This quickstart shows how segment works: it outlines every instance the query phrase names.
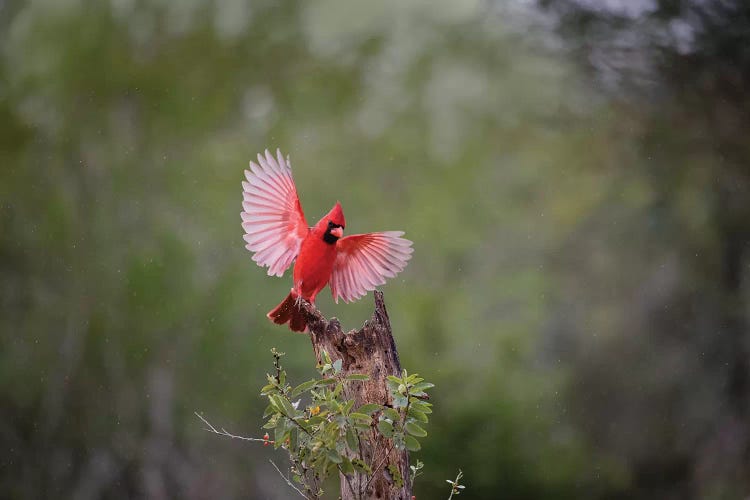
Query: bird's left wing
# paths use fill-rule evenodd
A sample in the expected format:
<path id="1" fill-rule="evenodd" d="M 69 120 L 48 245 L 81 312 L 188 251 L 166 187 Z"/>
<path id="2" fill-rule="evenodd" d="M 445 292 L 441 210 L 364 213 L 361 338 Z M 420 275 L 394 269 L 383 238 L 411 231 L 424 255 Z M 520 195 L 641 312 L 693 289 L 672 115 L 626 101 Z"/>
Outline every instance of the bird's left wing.
<path id="1" fill-rule="evenodd" d="M 277 148 L 276 158 L 266 150 L 265 156 L 258 154 L 258 164 L 250 161 L 250 170 L 244 170 L 247 181 L 243 181 L 242 226 L 245 232 L 244 239 L 247 243 L 246 248 L 254 254 L 252 258 L 259 265 L 268 267 L 268 275 L 282 276 L 284 272 L 298 255 L 301 243 L 308 234 L 309 229 L 300 204 L 289 163 Z"/>
<path id="2" fill-rule="evenodd" d="M 337 302 L 340 297 L 347 303 L 358 299 L 385 282 L 386 278 L 391 278 L 404 269 L 413 251 L 412 242 L 401 237 L 404 233 L 400 231 L 382 232 L 352 235 L 341 238 L 337 243 L 337 255 L 330 281 L 333 298 Z"/>

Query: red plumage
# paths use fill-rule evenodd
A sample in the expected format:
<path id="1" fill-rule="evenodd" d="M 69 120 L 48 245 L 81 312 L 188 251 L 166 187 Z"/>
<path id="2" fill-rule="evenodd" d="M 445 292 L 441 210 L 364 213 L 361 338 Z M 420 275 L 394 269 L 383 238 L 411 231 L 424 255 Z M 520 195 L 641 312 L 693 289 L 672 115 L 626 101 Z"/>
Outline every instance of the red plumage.
<path id="1" fill-rule="evenodd" d="M 336 302 L 340 298 L 347 302 L 357 299 L 384 283 L 386 278 L 393 277 L 404 268 L 412 253 L 412 242 L 401 237 L 404 233 L 394 231 L 354 235 L 343 237 L 343 230 L 346 224 L 342 209 L 338 202 L 314 227 L 307 226 L 291 173 L 289 159 L 284 159 L 279 150 L 274 158 L 266 149 L 265 156 L 258 155 L 258 165 L 250 161 L 250 170 L 244 171 L 247 181 L 243 183 L 243 201 L 242 224 L 245 234 L 246 248 L 254 253 L 253 258 L 259 265 L 269 267 L 268 274 L 281 276 L 295 259 L 292 290 L 288 296 L 266 315 L 275 323 L 284 324 L 288 322 L 291 330 L 301 332 L 306 329 L 306 321 L 298 305 L 298 297 L 314 303 L 317 294 L 329 283 Z"/>

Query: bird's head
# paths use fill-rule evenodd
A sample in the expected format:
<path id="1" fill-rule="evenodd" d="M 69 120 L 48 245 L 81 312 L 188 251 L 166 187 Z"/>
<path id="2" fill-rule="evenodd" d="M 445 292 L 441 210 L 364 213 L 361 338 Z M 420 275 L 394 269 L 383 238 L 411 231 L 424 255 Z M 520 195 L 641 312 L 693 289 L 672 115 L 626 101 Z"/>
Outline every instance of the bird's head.
<path id="1" fill-rule="evenodd" d="M 343 232 L 345 225 L 345 218 L 340 204 L 338 201 L 335 206 L 323 217 L 319 223 L 319 225 L 325 231 L 323 237 L 327 243 L 334 243 L 343 236 Z"/>

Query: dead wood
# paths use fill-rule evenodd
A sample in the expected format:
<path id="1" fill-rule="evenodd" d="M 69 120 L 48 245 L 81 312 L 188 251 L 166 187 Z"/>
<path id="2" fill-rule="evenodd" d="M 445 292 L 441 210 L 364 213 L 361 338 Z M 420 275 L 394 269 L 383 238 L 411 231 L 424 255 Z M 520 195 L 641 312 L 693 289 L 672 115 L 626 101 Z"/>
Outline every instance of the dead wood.
<path id="1" fill-rule="evenodd" d="M 306 313 L 307 325 L 316 359 L 321 364 L 323 351 L 327 352 L 332 361 L 342 360 L 342 375 L 357 374 L 369 375 L 369 381 L 347 381 L 344 391 L 347 398 L 355 400 L 355 408 L 367 403 L 391 406 L 392 402 L 386 382 L 387 375 L 401 375 L 401 367 L 382 293 L 374 291 L 375 310 L 370 320 L 366 321 L 362 328 L 344 333 L 337 318 L 326 319 L 312 304 L 303 301 L 302 308 Z M 372 477 L 357 473 L 341 477 L 341 500 L 369 499 L 389 499 L 408 500 L 412 497 L 409 482 L 409 459 L 407 451 L 394 449 L 389 440 L 380 435 L 374 425 L 368 436 L 360 441 L 360 455 L 373 469 Z"/>

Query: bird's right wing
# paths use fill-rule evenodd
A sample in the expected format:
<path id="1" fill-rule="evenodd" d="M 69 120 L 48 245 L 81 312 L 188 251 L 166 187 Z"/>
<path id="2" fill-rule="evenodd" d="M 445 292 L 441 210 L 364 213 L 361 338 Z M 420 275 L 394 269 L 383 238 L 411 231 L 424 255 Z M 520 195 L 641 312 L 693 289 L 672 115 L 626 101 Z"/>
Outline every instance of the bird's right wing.
<path id="1" fill-rule="evenodd" d="M 266 149 L 265 156 L 258 154 L 258 164 L 249 162 L 250 170 L 244 171 L 247 181 L 243 181 L 242 226 L 245 232 L 246 249 L 254 253 L 252 259 L 259 265 L 268 267 L 268 275 L 282 276 L 297 256 L 302 242 L 308 233 L 309 229 L 300 204 L 288 159 L 284 159 L 279 149 L 275 158 Z"/>
<path id="2" fill-rule="evenodd" d="M 339 239 L 337 243 L 337 255 L 329 283 L 335 303 L 340 297 L 346 302 L 357 300 L 368 292 L 385 283 L 386 278 L 391 278 L 404 269 L 413 251 L 412 242 L 401 237 L 404 233 L 400 231 L 388 231 L 382 232 L 350 235 Z"/>

